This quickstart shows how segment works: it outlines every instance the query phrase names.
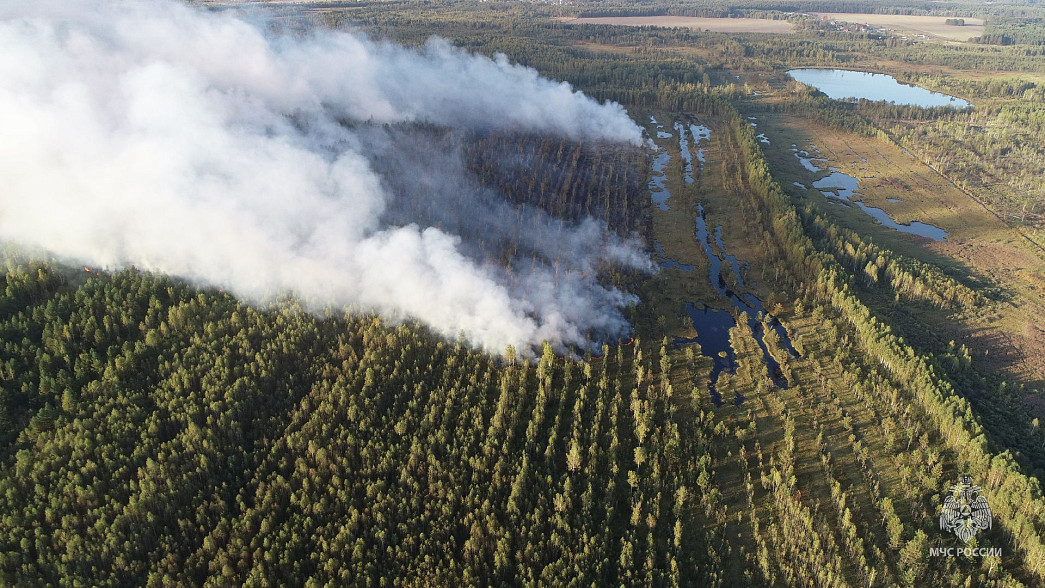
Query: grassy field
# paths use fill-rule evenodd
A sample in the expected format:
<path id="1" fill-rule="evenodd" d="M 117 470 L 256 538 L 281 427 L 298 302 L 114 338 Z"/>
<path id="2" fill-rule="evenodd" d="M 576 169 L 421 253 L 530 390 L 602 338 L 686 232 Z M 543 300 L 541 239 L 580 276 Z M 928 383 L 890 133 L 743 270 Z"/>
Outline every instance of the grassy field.
<path id="1" fill-rule="evenodd" d="M 1003 370 L 1015 379 L 1040 386 L 1045 377 L 1045 332 L 1039 327 L 1045 320 L 1045 261 L 1037 250 L 1012 229 L 914 157 L 893 144 L 831 129 L 799 117 L 759 114 L 759 128 L 772 142 L 765 150 L 776 175 L 795 198 L 814 202 L 840 223 L 896 251 L 941 266 L 952 274 L 986 286 L 999 288 L 1005 299 L 994 304 L 989 312 L 966 317 L 924 316 L 941 331 L 977 351 L 977 358 L 986 368 Z M 948 240 L 940 242 L 900 233 L 879 224 L 858 208 L 832 204 L 815 189 L 801 189 L 791 183 L 796 181 L 808 187 L 827 172 L 812 173 L 804 169 L 789 149 L 794 142 L 800 149 L 815 145 L 824 161 L 817 164 L 825 169 L 829 166 L 859 179 L 860 201 L 888 212 L 898 222 L 906 224 L 916 220 L 939 226 L 948 232 Z"/>
<path id="2" fill-rule="evenodd" d="M 787 33 L 793 31 L 793 27 L 788 21 L 750 18 L 710 18 L 679 16 L 639 16 L 635 17 L 592 17 L 563 19 L 563 22 L 574 24 L 601 24 L 627 26 L 679 27 L 719 32 Z"/>
<path id="3" fill-rule="evenodd" d="M 913 35 L 923 35 L 930 37 L 954 41 L 966 41 L 983 34 L 984 24 L 983 19 L 971 18 L 965 18 L 965 26 L 956 26 L 946 24 L 947 17 L 858 13 L 817 13 L 821 18 L 852 23 L 865 24 L 870 26 Z"/>

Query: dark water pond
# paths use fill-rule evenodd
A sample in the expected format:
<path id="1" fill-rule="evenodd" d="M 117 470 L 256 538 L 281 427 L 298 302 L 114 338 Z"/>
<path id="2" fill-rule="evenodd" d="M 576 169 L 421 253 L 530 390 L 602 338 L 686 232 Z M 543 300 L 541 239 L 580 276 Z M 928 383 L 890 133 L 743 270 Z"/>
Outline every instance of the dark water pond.
<path id="1" fill-rule="evenodd" d="M 709 307 L 699 307 L 691 303 L 686 303 L 685 309 L 697 333 L 695 338 L 680 338 L 676 340 L 676 344 L 683 345 L 695 342 L 699 343 L 702 355 L 710 357 L 713 363 L 709 388 L 713 403 L 717 406 L 722 405 L 722 399 L 716 387 L 718 376 L 724 371 L 734 373 L 736 369 L 736 356 L 730 342 L 729 331 L 737 324 L 730 311 L 713 309 Z"/>

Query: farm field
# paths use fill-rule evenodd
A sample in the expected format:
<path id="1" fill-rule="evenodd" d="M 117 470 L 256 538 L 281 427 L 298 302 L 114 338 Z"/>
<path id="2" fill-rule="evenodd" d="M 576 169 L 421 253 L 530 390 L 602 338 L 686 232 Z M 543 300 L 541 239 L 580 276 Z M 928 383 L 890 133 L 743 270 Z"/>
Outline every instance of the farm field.
<path id="1" fill-rule="evenodd" d="M 863 13 L 817 12 L 818 16 L 824 19 L 863 24 L 907 34 L 920 35 L 953 41 L 967 41 L 983 34 L 984 26 L 983 18 L 965 18 L 965 26 L 946 25 L 947 17 L 937 16 L 902 15 Z"/>

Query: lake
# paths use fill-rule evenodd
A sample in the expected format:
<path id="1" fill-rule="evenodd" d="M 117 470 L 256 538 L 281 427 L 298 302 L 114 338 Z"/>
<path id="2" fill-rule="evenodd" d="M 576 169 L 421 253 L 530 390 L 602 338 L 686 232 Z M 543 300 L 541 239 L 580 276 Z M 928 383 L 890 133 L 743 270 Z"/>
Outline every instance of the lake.
<path id="1" fill-rule="evenodd" d="M 965 108 L 971 105 L 962 99 L 935 92 L 916 86 L 900 83 L 891 75 L 847 70 L 825 69 L 795 69 L 787 72 L 795 80 L 816 88 L 831 98 L 839 100 L 859 99 L 863 98 L 872 101 L 885 101 L 900 105 L 911 105 L 925 107 L 949 106 L 955 108 Z"/>

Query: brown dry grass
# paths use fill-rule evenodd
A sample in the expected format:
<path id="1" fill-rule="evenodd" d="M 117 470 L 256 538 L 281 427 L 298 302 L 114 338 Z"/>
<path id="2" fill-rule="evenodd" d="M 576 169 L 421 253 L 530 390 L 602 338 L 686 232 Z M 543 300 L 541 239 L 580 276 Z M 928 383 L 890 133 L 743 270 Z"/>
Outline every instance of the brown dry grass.
<path id="1" fill-rule="evenodd" d="M 611 25 L 634 26 L 680 27 L 721 32 L 789 33 L 794 29 L 788 21 L 750 18 L 711 18 L 676 16 L 644 16 L 642 17 L 606 17 L 566 18 L 561 21 L 572 24 L 606 24 Z"/>
<path id="2" fill-rule="evenodd" d="M 1039 387 L 1045 380 L 1045 331 L 1036 326 L 1045 322 L 1045 259 L 1018 232 L 987 212 L 961 191 L 910 155 L 891 144 L 830 129 L 800 117 L 760 115 L 759 130 L 766 132 L 774 144 L 766 151 L 774 173 L 790 191 L 791 180 L 810 185 L 810 178 L 787 149 L 792 142 L 801 146 L 815 144 L 828 163 L 860 179 L 861 201 L 888 211 L 899 223 L 919 220 L 939 226 L 950 233 L 946 242 L 932 242 L 908 236 L 878 225 L 858 209 L 829 205 L 824 208 L 840 222 L 898 252 L 947 267 L 999 286 L 1009 298 L 976 315 L 956 317 L 938 324 L 939 331 L 973 349 L 977 363 L 988 369 L 1002 371 L 1017 381 Z M 807 197 L 812 193 L 796 190 L 795 196 Z M 889 202 L 887 198 L 899 198 L 901 202 Z"/>
<path id="3" fill-rule="evenodd" d="M 975 18 L 965 18 L 965 26 L 956 26 L 944 24 L 948 17 L 852 13 L 817 13 L 821 18 L 852 23 L 866 24 L 870 26 L 889 29 L 898 32 L 931 37 L 955 41 L 965 41 L 983 34 L 983 20 Z"/>

